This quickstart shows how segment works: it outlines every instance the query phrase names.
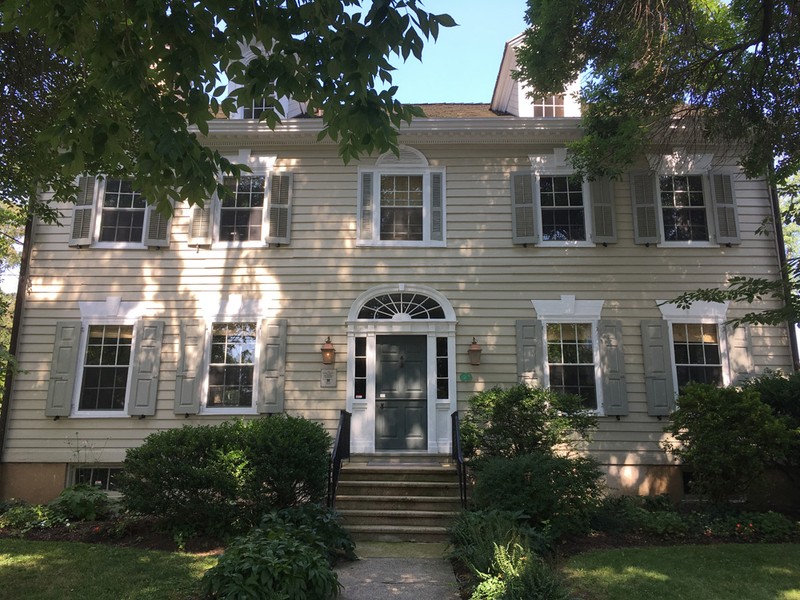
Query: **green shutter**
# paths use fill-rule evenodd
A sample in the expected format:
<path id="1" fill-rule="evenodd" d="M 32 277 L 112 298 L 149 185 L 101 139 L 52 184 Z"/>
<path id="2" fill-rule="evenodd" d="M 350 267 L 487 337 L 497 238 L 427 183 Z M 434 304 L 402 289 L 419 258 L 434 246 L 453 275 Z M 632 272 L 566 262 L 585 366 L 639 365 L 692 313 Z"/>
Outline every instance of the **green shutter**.
<path id="1" fill-rule="evenodd" d="M 359 240 L 372 241 L 374 236 L 373 229 L 373 212 L 374 208 L 373 193 L 373 172 L 363 172 L 361 175 L 361 186 L 358 207 L 359 231 Z"/>
<path id="2" fill-rule="evenodd" d="M 617 243 L 615 205 L 613 190 L 614 190 L 614 182 L 608 179 L 598 179 L 589 183 L 590 193 L 590 198 L 592 209 L 592 215 L 594 223 L 593 241 L 597 243 Z"/>
<path id="3" fill-rule="evenodd" d="M 533 244 L 538 243 L 539 239 L 536 223 L 536 206 L 534 201 L 533 184 L 533 176 L 528 172 L 516 172 L 511 174 L 512 215 L 512 223 L 513 231 L 512 238 L 514 244 Z"/>
<path id="4" fill-rule="evenodd" d="M 631 192 L 634 227 L 634 243 L 639 244 L 660 243 L 661 239 L 658 224 L 658 199 L 656 195 L 656 182 L 654 172 L 641 172 L 639 173 L 631 173 Z"/>
<path id="5" fill-rule="evenodd" d="M 516 320 L 516 340 L 517 348 L 518 380 L 532 387 L 542 386 L 543 377 L 542 324 L 539 320 L 533 319 L 529 320 Z"/>
<path id="6" fill-rule="evenodd" d="M 69 416 L 71 412 L 81 335 L 82 326 L 80 321 L 61 321 L 56 324 L 56 329 L 48 391 L 45 408 L 45 415 L 51 417 Z"/>
<path id="7" fill-rule="evenodd" d="M 671 352 L 669 341 L 669 324 L 660 318 L 656 320 L 642 320 L 641 325 L 644 365 L 645 383 L 648 412 L 649 416 L 668 416 L 674 408 L 675 398 Z"/>
<path id="8" fill-rule="evenodd" d="M 201 389 L 199 383 L 202 378 L 203 357 L 205 350 L 205 323 L 200 320 L 187 320 L 180 323 L 180 341 L 179 356 L 176 375 L 176 385 L 174 405 L 174 413 L 179 414 L 197 414 L 199 410 Z"/>
<path id="9" fill-rule="evenodd" d="M 188 241 L 189 245 L 194 246 L 209 246 L 212 242 L 212 217 L 213 199 L 205 200 L 204 206 L 194 205 L 191 209 L 191 214 Z"/>
<path id="10" fill-rule="evenodd" d="M 268 206 L 268 226 L 266 230 L 265 242 L 271 244 L 290 244 L 292 189 L 293 178 L 291 173 L 271 174 L 270 181 L 270 188 Z"/>
<path id="11" fill-rule="evenodd" d="M 258 369 L 259 369 L 259 379 L 257 409 L 259 413 L 281 413 L 284 409 L 284 395 L 287 325 L 287 321 L 283 319 L 265 320 L 261 322 L 259 342 L 260 354 Z"/>
<path id="12" fill-rule="evenodd" d="M 160 248 L 169 246 L 169 229 L 170 219 L 161 214 L 154 205 L 148 205 L 145 216 L 146 224 L 146 229 L 144 237 L 144 245 L 148 247 L 156 247 Z"/>
<path id="13" fill-rule="evenodd" d="M 751 345 L 751 335 L 749 325 L 743 324 L 735 328 L 729 324 L 724 327 L 727 339 L 727 349 L 730 372 L 731 384 L 739 383 L 743 380 L 753 376 L 754 372 L 754 366 Z"/>
<path id="14" fill-rule="evenodd" d="M 69 241 L 69 246 L 87 246 L 91 244 L 91 239 L 94 207 L 95 203 L 95 195 L 96 179 L 93 177 L 80 177 L 78 184 L 79 190 L 76 202 L 72 212 L 72 222 Z"/>
<path id="15" fill-rule="evenodd" d="M 712 184 L 712 200 L 717 244 L 741 244 L 737 210 L 734 192 L 733 177 L 727 174 L 713 174 L 711 178 Z"/>
<path id="16" fill-rule="evenodd" d="M 611 416 L 620 416 L 628 414 L 628 406 L 625 370 L 625 359 L 622 340 L 622 328 L 621 321 L 615 320 L 601 320 L 598 324 L 599 348 L 603 396 L 603 414 Z"/>
<path id="17" fill-rule="evenodd" d="M 146 320 L 138 322 L 136 326 L 136 339 L 133 357 L 131 384 L 128 406 L 128 413 L 133 416 L 143 415 L 150 416 L 154 415 L 156 407 L 162 342 L 164 325 L 163 321 Z"/>
<path id="18" fill-rule="evenodd" d="M 431 206 L 430 237 L 431 241 L 444 241 L 444 180 L 442 172 L 431 172 L 430 176 L 431 180 Z"/>

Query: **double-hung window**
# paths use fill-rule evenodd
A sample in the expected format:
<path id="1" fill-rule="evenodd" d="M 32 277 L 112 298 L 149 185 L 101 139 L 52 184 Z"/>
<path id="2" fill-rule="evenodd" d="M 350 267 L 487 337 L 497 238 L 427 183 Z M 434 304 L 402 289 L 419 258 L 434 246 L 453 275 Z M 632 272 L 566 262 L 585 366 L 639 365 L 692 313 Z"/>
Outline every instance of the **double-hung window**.
<path id="1" fill-rule="evenodd" d="M 170 220 L 157 211 L 136 188 L 130 179 L 82 177 L 78 181 L 79 192 L 76 203 L 72 211 L 72 221 L 69 245 L 77 247 L 90 246 L 123 248 L 164 247 L 169 245 L 169 226 Z"/>
<path id="2" fill-rule="evenodd" d="M 745 325 L 734 327 L 726 324 L 728 303 L 696 302 L 688 309 L 681 308 L 676 304 L 664 301 L 658 303 L 663 318 L 643 320 L 641 326 L 646 389 L 649 415 L 657 416 L 668 415 L 674 408 L 675 398 L 683 387 L 692 382 L 716 385 L 728 385 L 753 374 L 753 366 L 749 328 Z"/>
<path id="3" fill-rule="evenodd" d="M 604 415 L 625 415 L 628 410 L 621 322 L 614 320 L 600 319 L 604 301 L 578 300 L 574 296 L 563 295 L 560 300 L 532 300 L 538 318 L 517 320 L 517 354 L 519 379 L 534 387 L 540 386 L 581 397 L 585 408 Z"/>
<path id="4" fill-rule="evenodd" d="M 358 244 L 366 245 L 445 246 L 445 170 L 430 167 L 426 158 L 416 150 L 401 146 L 399 158 L 391 153 L 379 157 L 374 167 L 359 169 L 358 215 Z"/>
<path id="5" fill-rule="evenodd" d="M 81 321 L 61 321 L 56 324 L 53 355 L 45 414 L 52 417 L 71 416 L 99 417 L 146 416 L 155 414 L 159 377 L 159 370 L 164 322 L 142 318 L 148 308 L 141 302 L 123 302 L 117 297 L 110 297 L 104 302 L 81 302 Z"/>
<path id="6" fill-rule="evenodd" d="M 669 246 L 710 245 L 717 244 L 740 244 L 740 235 L 733 173 L 711 169 L 712 155 L 650 156 L 651 171 L 631 173 L 631 192 L 634 223 L 634 239 L 637 244 L 662 244 Z"/>
<path id="7" fill-rule="evenodd" d="M 598 409 L 597 389 L 596 356 L 595 357 L 596 342 L 594 332 L 594 324 L 590 322 L 547 323 L 545 328 L 547 349 L 546 353 L 548 384 L 551 389 L 582 397 L 585 408 Z"/>
<path id="8" fill-rule="evenodd" d="M 613 182 L 606 180 L 586 181 L 575 175 L 572 167 L 568 162 L 565 149 L 561 148 L 551 154 L 531 156 L 532 170 L 512 170 L 510 181 L 512 209 L 513 240 L 515 244 L 534 245 L 589 245 L 597 243 L 607 244 L 616 242 L 616 225 Z"/>
<path id="9" fill-rule="evenodd" d="M 256 322 L 240 322 L 238 323 L 212 323 L 208 392 L 206 405 L 208 409 L 225 408 L 254 408 L 254 372 L 256 361 Z"/>
<path id="10" fill-rule="evenodd" d="M 242 155 L 232 160 L 246 165 L 251 169 L 250 173 L 243 172 L 239 177 L 224 177 L 222 181 L 225 193 L 216 195 L 202 206 L 197 205 L 192 208 L 189 232 L 189 245 L 195 246 L 223 245 L 242 246 L 285 245 L 290 243 L 293 173 L 272 170 L 276 157 L 258 156 L 250 157 L 249 151 L 243 151 Z"/>

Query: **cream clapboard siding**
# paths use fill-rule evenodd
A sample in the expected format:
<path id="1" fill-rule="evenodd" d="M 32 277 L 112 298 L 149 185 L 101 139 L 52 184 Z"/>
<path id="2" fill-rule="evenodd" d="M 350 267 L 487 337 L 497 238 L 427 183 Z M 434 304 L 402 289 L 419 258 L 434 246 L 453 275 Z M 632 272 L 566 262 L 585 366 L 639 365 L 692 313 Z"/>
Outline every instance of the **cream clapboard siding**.
<path id="1" fill-rule="evenodd" d="M 4 457 L 5 461 L 74 462 L 76 442 L 93 448 L 93 461 L 120 462 L 127 448 L 138 446 L 148 433 L 171 427 L 221 422 L 227 416 L 174 416 L 173 402 L 181 320 L 201 317 L 209 299 L 233 294 L 268 300 L 268 317 L 288 319 L 286 412 L 319 420 L 333 432 L 340 409 L 345 407 L 346 316 L 356 296 L 375 285 L 402 282 L 427 285 L 447 296 L 457 314 L 457 371 L 472 373 L 473 381 L 456 383 L 461 407 L 472 393 L 516 381 L 515 320 L 535 317 L 531 299 L 558 299 L 561 294 L 605 300 L 603 318 L 622 320 L 630 414 L 619 419 L 604 417 L 590 449 L 606 464 L 666 464 L 669 459 L 659 448 L 666 422 L 647 416 L 639 320 L 661 318 L 655 302 L 698 287 L 722 285 L 730 274 L 778 276 L 774 239 L 753 234 L 769 212 L 764 182 L 736 180 L 742 245 L 729 248 L 650 248 L 634 245 L 629 183 L 626 177 L 615 185 L 618 244 L 584 248 L 517 246 L 512 244 L 509 170 L 531 167 L 528 155 L 552 151 L 553 144 L 457 145 L 414 143 L 434 167 L 446 167 L 446 248 L 356 247 L 357 164 L 342 166 L 332 145 L 268 146 L 247 142 L 253 154 L 277 154 L 277 168 L 294 174 L 291 244 L 272 248 L 197 248 L 187 246 L 188 209 L 179 207 L 173 220 L 170 247 L 158 250 L 68 249 L 70 210 L 65 208 L 64 227 L 37 225 L 19 355 L 22 371 L 15 379 Z M 148 317 L 165 321 L 156 415 L 142 419 L 127 417 L 102 419 L 64 418 L 54 421 L 43 416 L 56 321 L 80 319 L 78 301 L 103 302 L 107 296 L 149 303 Z M 790 367 L 786 332 L 779 327 L 753 330 L 753 356 L 757 369 Z M 338 388 L 320 389 L 320 345 L 329 334 L 337 350 Z M 483 347 L 482 365 L 470 368 L 465 350 L 474 335 Z M 731 307 L 730 316 L 742 314 L 747 307 Z"/>

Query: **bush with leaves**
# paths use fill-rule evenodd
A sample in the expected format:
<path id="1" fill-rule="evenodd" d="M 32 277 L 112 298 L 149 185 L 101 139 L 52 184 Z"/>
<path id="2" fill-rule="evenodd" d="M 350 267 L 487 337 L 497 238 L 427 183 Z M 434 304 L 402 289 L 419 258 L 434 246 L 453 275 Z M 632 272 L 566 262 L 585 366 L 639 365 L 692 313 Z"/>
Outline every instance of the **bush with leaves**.
<path id="1" fill-rule="evenodd" d="M 677 409 L 671 414 L 671 423 L 665 430 L 672 434 L 673 439 L 664 442 L 664 448 L 692 471 L 691 490 L 717 504 L 727 502 L 734 496 L 745 493 L 755 483 L 760 481 L 768 465 L 783 460 L 791 445 L 792 435 L 785 422 L 776 416 L 768 405 L 761 401 L 759 393 L 750 386 L 740 390 L 732 387 L 720 388 L 710 385 L 692 383 L 683 388 L 677 402 Z"/>
<path id="2" fill-rule="evenodd" d="M 162 519 L 165 526 L 177 535 L 186 536 L 204 533 L 221 535 L 244 530 L 257 524 L 263 515 L 275 509 L 322 501 L 326 493 L 330 437 L 320 424 L 300 418 L 277 416 L 263 419 L 230 421 L 216 426 L 200 426 L 166 430 L 150 435 L 141 446 L 128 451 L 118 483 L 126 505 L 130 510 Z"/>
<path id="3" fill-rule="evenodd" d="M 274 532 L 280 530 L 284 530 L 312 546 L 316 546 L 326 557 L 333 567 L 340 559 L 357 560 L 355 552 L 355 545 L 346 531 L 340 524 L 334 511 L 317 504 L 306 504 L 269 513 L 262 518 L 259 527 Z"/>
<path id="4" fill-rule="evenodd" d="M 107 494 L 98 487 L 85 484 L 77 484 L 63 490 L 56 499 L 50 502 L 48 506 L 53 513 L 66 520 L 81 521 L 91 521 L 105 518 L 111 513 L 112 503 Z"/>
<path id="5" fill-rule="evenodd" d="M 7 529 L 20 534 L 24 534 L 33 529 L 43 528 L 47 528 L 53 525 L 51 510 L 47 506 L 39 505 L 32 505 L 25 503 L 16 503 L 0 515 L 0 529 Z"/>
<path id="6" fill-rule="evenodd" d="M 514 512 L 498 510 L 469 510 L 459 514 L 448 531 L 448 535 L 451 549 L 449 557 L 458 561 L 469 569 L 476 578 L 482 573 L 490 573 L 495 557 L 495 545 L 507 546 L 511 544 L 520 544 L 539 554 L 545 554 L 549 547 L 549 541 L 544 534 L 528 525 L 525 515 L 520 511 Z"/>
<path id="7" fill-rule="evenodd" d="M 490 571 L 480 575 L 481 580 L 471 596 L 471 600 L 569 600 L 571 597 L 557 574 L 542 558 L 518 543 L 511 543 L 506 545 L 494 544 L 493 562 Z"/>
<path id="8" fill-rule="evenodd" d="M 598 506 L 603 494 L 602 475 L 596 462 L 587 457 L 556 456 L 543 451 L 511 458 L 495 457 L 481 460 L 476 470 L 472 499 L 473 506 L 477 509 L 492 509 L 523 512 L 528 520 L 528 524 L 545 534 L 552 542 L 566 535 L 586 533 L 589 529 L 591 516 Z"/>
<path id="9" fill-rule="evenodd" d="M 301 539 L 289 528 L 267 529 L 258 527 L 243 537 L 233 540 L 219 560 L 203 577 L 203 586 L 208 597 L 220 599 L 280 600 L 326 600 L 338 596 L 339 586 L 337 577 L 323 553 L 318 547 Z"/>
<path id="10" fill-rule="evenodd" d="M 495 388 L 480 393 L 470 398 L 468 410 L 461 422 L 460 432 L 464 454 L 467 459 L 475 459 L 479 457 L 510 457 L 538 452 L 551 453 L 554 447 L 571 445 L 578 439 L 587 439 L 597 424 L 597 418 L 592 412 L 584 408 L 582 398 L 546 389 L 530 387 L 524 384 L 518 384 L 507 389 Z"/>
<path id="11" fill-rule="evenodd" d="M 800 475 L 800 420 L 800 372 L 785 375 L 779 371 L 769 371 L 760 376 L 746 381 L 741 386 L 743 390 L 753 390 L 758 392 L 762 401 L 770 407 L 775 415 L 783 421 L 791 434 L 790 442 L 783 461 L 777 466 L 786 467 L 786 473 L 797 479 Z"/>

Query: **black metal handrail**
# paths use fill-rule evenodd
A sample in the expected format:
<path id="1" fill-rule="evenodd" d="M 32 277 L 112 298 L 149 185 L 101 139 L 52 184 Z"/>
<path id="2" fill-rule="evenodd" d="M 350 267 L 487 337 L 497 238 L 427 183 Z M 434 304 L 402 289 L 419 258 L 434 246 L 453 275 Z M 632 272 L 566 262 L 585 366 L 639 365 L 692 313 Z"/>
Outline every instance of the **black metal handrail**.
<path id="1" fill-rule="evenodd" d="M 461 446 L 460 433 L 460 424 L 458 411 L 454 411 L 451 415 L 452 445 L 451 443 L 451 456 L 456 465 L 459 481 L 460 501 L 461 499 L 462 508 L 467 509 L 467 474 Z"/>
<path id="2" fill-rule="evenodd" d="M 336 493 L 342 461 L 350 458 L 350 439 L 351 413 L 341 409 L 339 422 L 330 460 L 329 468 L 327 504 L 329 508 L 334 508 Z"/>

